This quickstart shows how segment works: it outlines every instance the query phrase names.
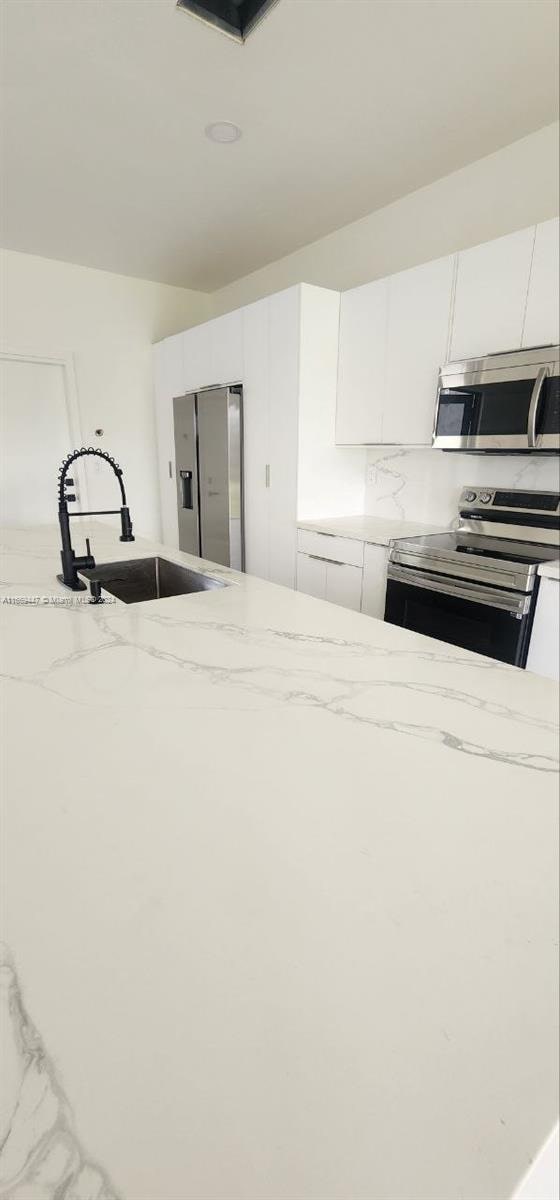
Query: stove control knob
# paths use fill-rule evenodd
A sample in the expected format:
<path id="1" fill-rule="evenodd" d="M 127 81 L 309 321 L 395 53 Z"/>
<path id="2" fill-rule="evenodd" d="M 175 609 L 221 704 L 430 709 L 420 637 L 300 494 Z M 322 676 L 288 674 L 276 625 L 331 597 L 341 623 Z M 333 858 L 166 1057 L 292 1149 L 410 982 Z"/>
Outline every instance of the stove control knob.
<path id="1" fill-rule="evenodd" d="M 481 492 L 479 498 L 482 504 L 486 504 L 490 502 L 492 498 L 491 493 L 487 492 Z"/>
<path id="2" fill-rule="evenodd" d="M 464 500 L 469 503 L 475 502 L 476 498 L 476 492 L 472 491 L 466 491 L 464 495 Z"/>

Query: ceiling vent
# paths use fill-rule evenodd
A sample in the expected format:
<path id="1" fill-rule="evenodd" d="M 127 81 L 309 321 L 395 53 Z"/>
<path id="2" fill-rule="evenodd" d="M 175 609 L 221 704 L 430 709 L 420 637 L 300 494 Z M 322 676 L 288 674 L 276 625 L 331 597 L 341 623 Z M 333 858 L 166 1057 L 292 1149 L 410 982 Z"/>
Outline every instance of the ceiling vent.
<path id="1" fill-rule="evenodd" d="M 185 11 L 193 15 L 224 32 L 238 41 L 243 42 L 278 0 L 177 0 L 177 8 Z"/>

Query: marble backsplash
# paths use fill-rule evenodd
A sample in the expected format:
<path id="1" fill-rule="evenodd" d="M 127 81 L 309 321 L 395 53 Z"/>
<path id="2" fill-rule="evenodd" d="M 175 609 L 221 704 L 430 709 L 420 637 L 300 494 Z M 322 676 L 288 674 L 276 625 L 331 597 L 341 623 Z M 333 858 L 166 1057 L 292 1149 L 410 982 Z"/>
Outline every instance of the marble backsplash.
<path id="1" fill-rule="evenodd" d="M 451 453 L 429 448 L 379 447 L 368 450 L 366 470 L 365 511 L 367 515 L 446 525 L 455 520 L 460 491 L 466 484 L 560 491 L 560 459 L 556 456 L 521 456 L 509 455 L 499 456 Z"/>

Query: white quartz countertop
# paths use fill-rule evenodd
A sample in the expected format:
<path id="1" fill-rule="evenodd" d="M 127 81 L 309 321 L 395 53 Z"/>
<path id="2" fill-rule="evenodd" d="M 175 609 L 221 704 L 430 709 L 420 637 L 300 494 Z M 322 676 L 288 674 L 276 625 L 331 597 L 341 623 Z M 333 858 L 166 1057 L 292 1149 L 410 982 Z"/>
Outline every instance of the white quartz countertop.
<path id="1" fill-rule="evenodd" d="M 560 582 L 560 559 L 556 559 L 542 564 L 539 568 L 539 575 L 545 578 L 552 579 Z"/>
<path id="2" fill-rule="evenodd" d="M 256 579 L 217 568 L 228 588 L 138 605 L 90 605 L 59 587 L 57 530 L 5 530 L 2 539 L 3 805 L 3 937 L 9 947 L 0 976 L 10 1018 L 0 1025 L 8 1050 L 10 1100 L 0 1110 L 10 1154 L 2 1167 L 10 1198 L 42 1197 L 81 1200 L 507 1200 L 558 1116 L 556 989 L 558 974 L 557 686 L 552 682 Z M 158 552 L 146 542 L 125 547 L 101 527 L 90 530 L 97 562 Z M 162 547 L 162 555 L 200 567 L 205 564 Z"/>
<path id="3" fill-rule="evenodd" d="M 395 539 L 445 531 L 449 526 L 438 526 L 402 520 L 380 518 L 362 515 L 328 518 L 309 521 L 298 521 L 298 528 L 349 538 L 379 545 L 388 545 Z"/>

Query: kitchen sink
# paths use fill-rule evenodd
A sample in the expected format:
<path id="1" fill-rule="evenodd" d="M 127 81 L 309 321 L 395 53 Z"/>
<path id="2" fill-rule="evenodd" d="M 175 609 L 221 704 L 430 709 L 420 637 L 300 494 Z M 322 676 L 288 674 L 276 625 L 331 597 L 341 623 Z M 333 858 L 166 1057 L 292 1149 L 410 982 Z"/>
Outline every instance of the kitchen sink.
<path id="1" fill-rule="evenodd" d="M 92 595 L 99 598 L 101 588 L 125 603 L 130 604 L 218 589 L 228 586 L 219 579 L 197 572 L 174 562 L 160 557 L 149 557 L 101 564 L 92 568 L 80 570 L 80 575 L 91 585 Z"/>

